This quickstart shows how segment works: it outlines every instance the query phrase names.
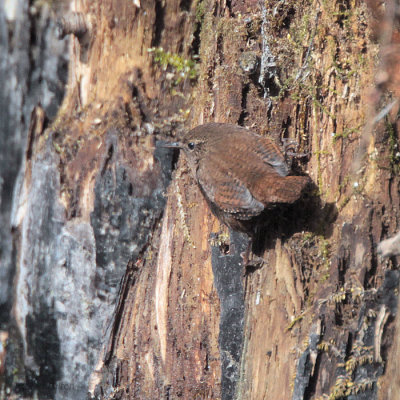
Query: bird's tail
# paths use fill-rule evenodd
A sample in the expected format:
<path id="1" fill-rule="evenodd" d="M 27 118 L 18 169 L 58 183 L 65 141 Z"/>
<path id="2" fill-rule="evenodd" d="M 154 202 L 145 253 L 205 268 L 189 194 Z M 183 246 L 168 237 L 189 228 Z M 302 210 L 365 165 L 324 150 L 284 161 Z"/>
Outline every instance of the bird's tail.
<path id="1" fill-rule="evenodd" d="M 263 186 L 263 203 L 284 203 L 288 204 L 293 203 L 299 199 L 305 189 L 311 181 L 308 176 L 285 176 L 274 180 L 273 184 Z"/>

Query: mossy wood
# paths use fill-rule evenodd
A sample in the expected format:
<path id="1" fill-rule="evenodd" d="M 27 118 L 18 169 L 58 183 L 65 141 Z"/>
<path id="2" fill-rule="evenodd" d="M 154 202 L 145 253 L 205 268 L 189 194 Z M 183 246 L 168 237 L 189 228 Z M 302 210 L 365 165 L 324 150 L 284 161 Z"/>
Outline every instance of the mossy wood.
<path id="1" fill-rule="evenodd" d="M 90 39 L 83 43 L 72 37 L 68 92 L 55 120 L 43 134 L 33 137 L 31 151 L 27 153 L 26 192 L 32 187 L 31 167 L 44 158 L 57 170 L 54 198 L 59 205 L 60 230 L 66 229 L 76 238 L 91 238 L 90 257 L 97 271 L 92 284 L 108 296 L 107 282 L 122 277 L 119 293 L 114 292 L 116 308 L 104 321 L 103 352 L 95 355 L 88 383 L 91 395 L 100 398 L 141 399 L 345 399 L 400 399 L 399 320 L 396 315 L 399 278 L 396 258 L 380 260 L 375 245 L 398 230 L 399 199 L 398 108 L 400 58 L 394 52 L 399 37 L 394 18 L 375 1 L 212 1 L 89 0 L 76 2 L 76 9 L 90 20 Z M 294 139 L 309 157 L 293 160 L 293 169 L 310 176 L 315 188 L 293 207 L 274 213 L 255 246 L 263 264 L 245 270 L 240 254 L 246 250 L 246 237 L 226 229 L 211 213 L 183 158 L 156 146 L 155 133 L 174 135 L 210 120 L 244 125 L 282 145 L 282 138 Z M 24 236 L 23 215 L 17 229 Z"/>

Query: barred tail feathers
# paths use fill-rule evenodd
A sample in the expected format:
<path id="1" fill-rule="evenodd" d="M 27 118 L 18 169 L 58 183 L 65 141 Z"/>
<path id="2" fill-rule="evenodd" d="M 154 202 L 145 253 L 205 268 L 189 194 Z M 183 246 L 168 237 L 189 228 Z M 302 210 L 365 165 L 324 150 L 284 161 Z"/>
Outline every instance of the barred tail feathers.
<path id="1" fill-rule="evenodd" d="M 276 177 L 270 182 L 264 182 L 263 186 L 258 188 L 258 193 L 254 193 L 255 197 L 264 204 L 273 203 L 293 203 L 300 198 L 304 190 L 310 182 L 309 176 L 286 176 L 284 177 Z"/>

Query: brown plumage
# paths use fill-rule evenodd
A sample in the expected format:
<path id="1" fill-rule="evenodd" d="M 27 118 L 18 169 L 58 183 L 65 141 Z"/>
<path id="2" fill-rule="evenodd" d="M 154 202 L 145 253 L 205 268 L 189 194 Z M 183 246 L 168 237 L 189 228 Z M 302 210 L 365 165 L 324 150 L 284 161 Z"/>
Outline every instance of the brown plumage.
<path id="1" fill-rule="evenodd" d="M 190 168 L 203 193 L 213 210 L 222 221 L 234 229 L 245 230 L 243 222 L 259 215 L 266 209 L 282 203 L 289 204 L 298 200 L 309 181 L 307 176 L 288 176 L 289 172 L 284 156 L 277 145 L 267 138 L 236 125 L 217 123 L 209 123 L 195 127 L 179 141 L 169 146 L 181 148 L 184 152 Z"/>

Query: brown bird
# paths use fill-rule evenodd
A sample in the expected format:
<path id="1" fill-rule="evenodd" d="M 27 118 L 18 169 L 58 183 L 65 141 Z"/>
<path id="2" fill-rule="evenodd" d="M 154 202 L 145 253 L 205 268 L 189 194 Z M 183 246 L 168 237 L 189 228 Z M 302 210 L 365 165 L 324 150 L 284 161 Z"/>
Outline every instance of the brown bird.
<path id="1" fill-rule="evenodd" d="M 235 230 L 248 231 L 248 221 L 258 216 L 266 209 L 272 208 L 278 204 L 290 204 L 299 199 L 304 189 L 310 181 L 307 176 L 288 176 L 289 170 L 284 156 L 277 145 L 267 138 L 239 126 L 221 123 L 209 123 L 196 127 L 183 137 L 180 141 L 168 144 L 167 147 L 176 147 L 183 150 L 192 173 L 213 211 L 220 220 Z"/>

